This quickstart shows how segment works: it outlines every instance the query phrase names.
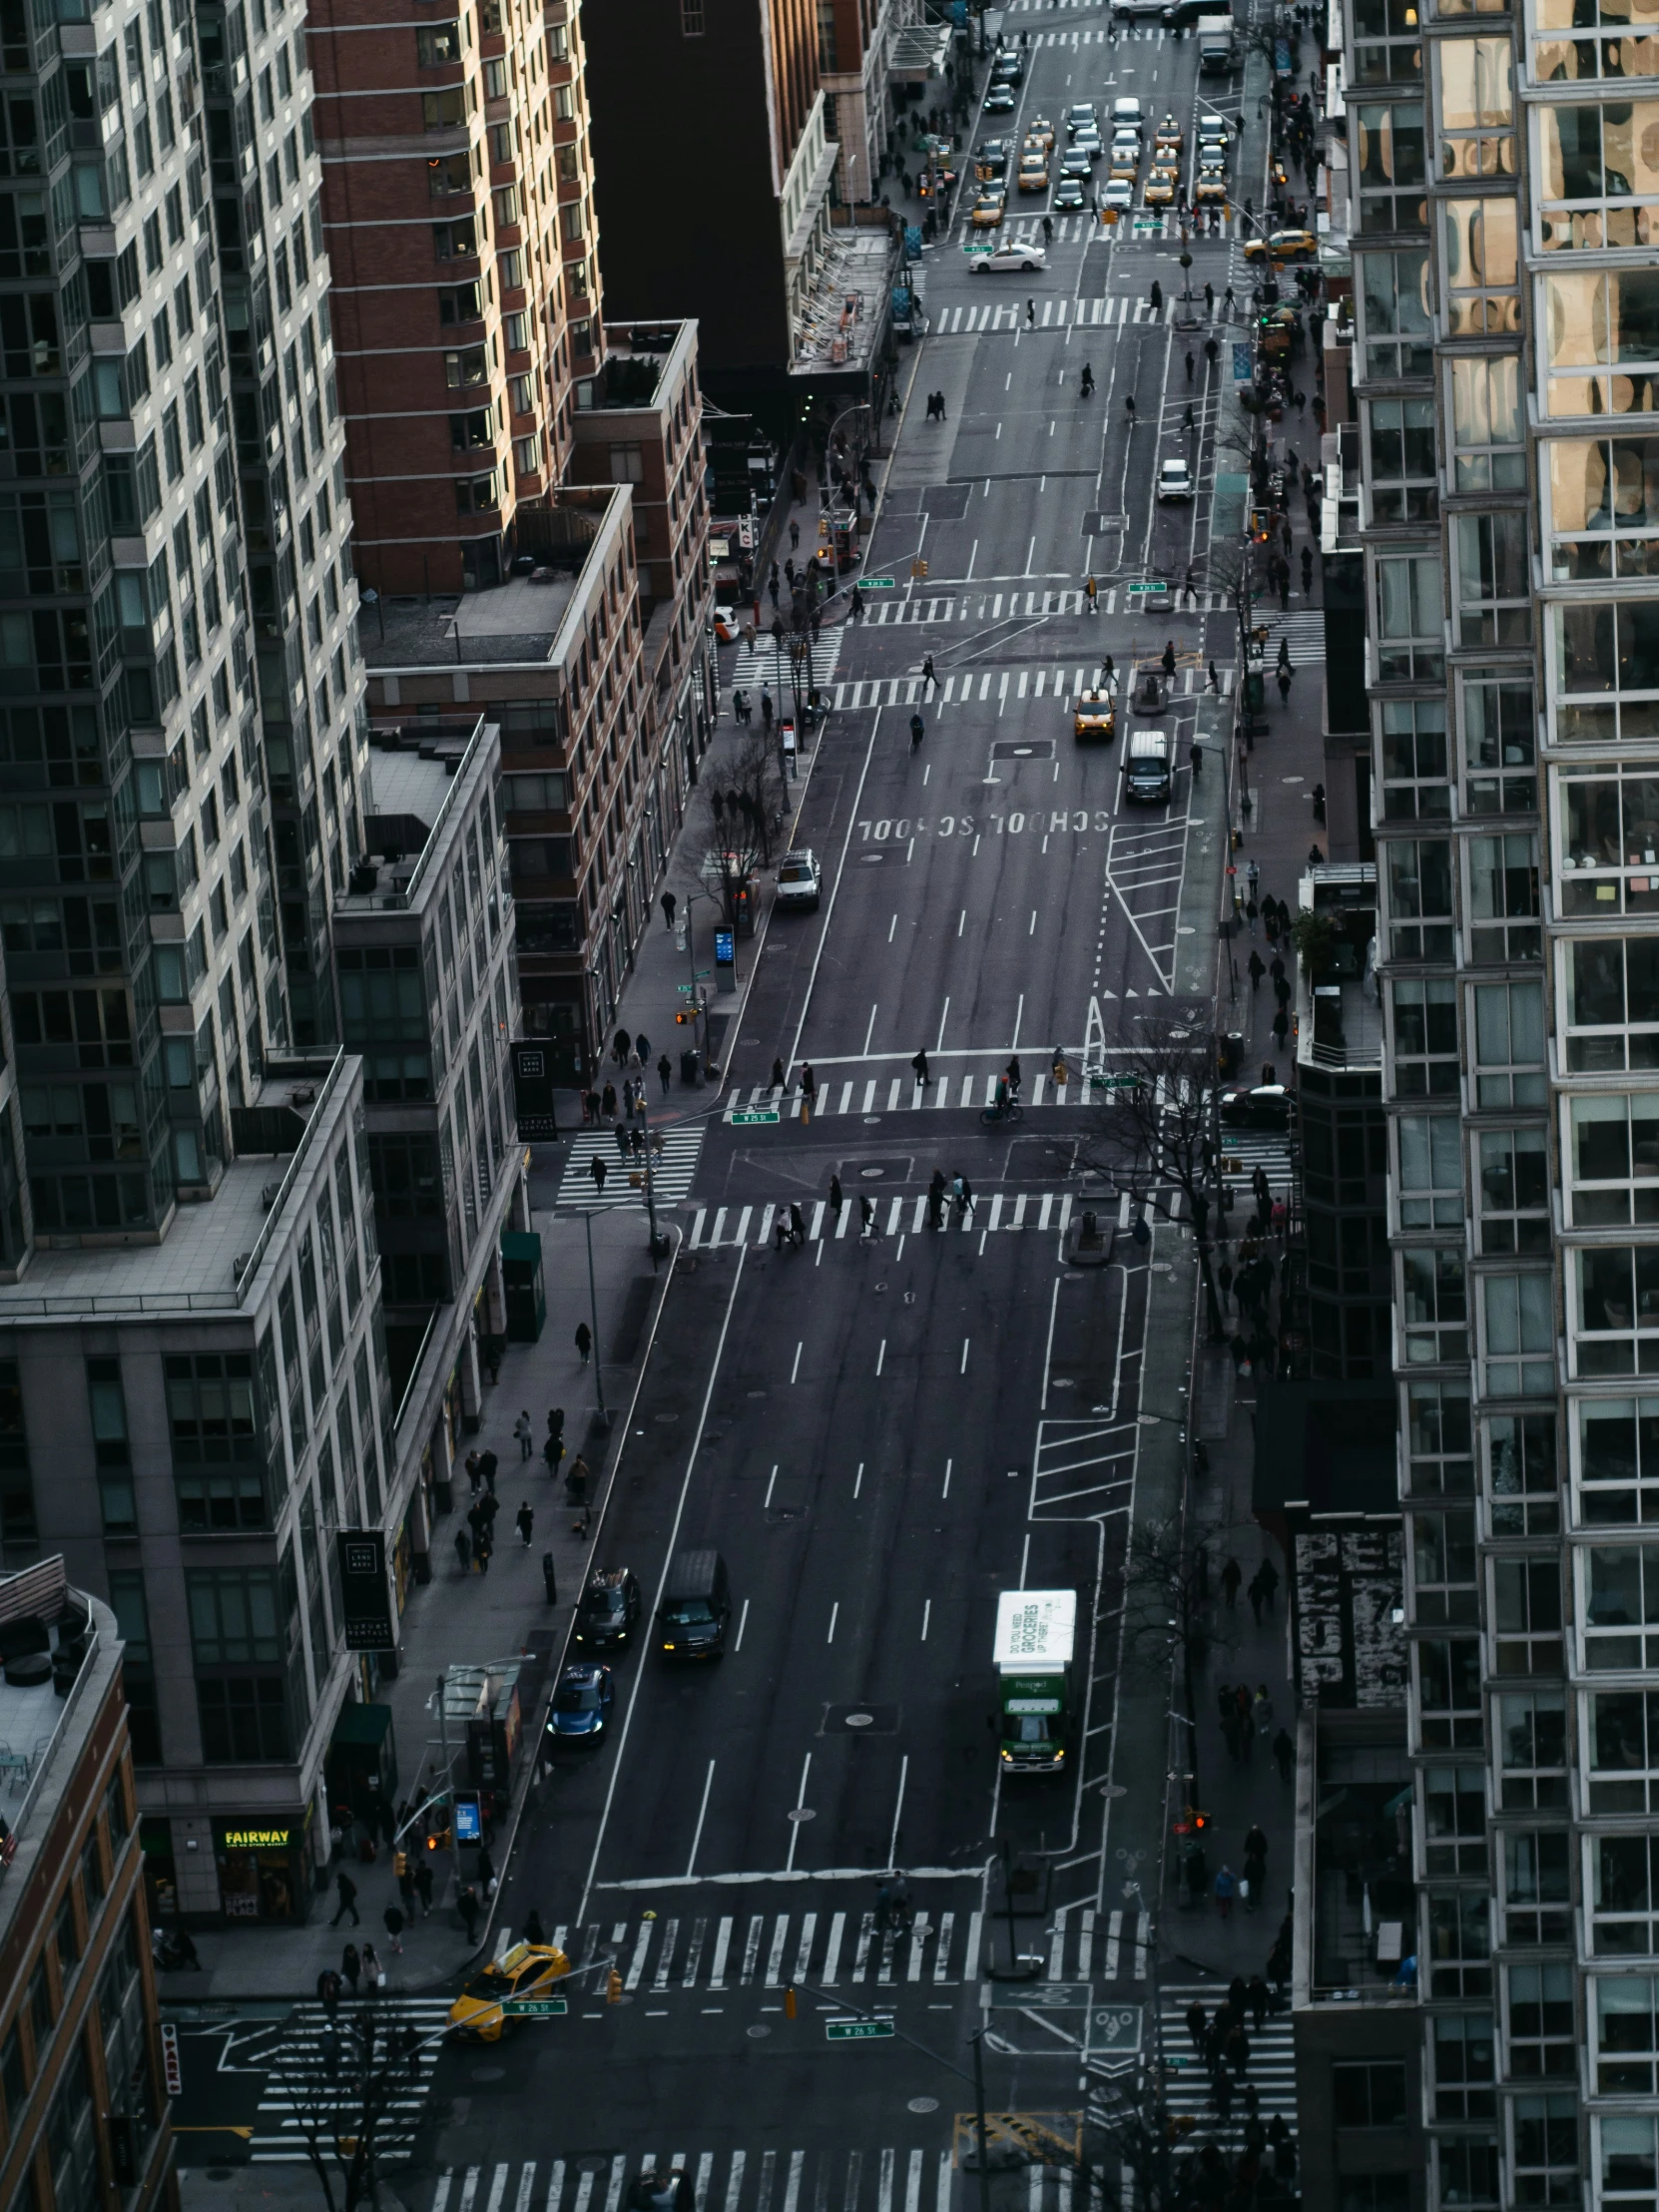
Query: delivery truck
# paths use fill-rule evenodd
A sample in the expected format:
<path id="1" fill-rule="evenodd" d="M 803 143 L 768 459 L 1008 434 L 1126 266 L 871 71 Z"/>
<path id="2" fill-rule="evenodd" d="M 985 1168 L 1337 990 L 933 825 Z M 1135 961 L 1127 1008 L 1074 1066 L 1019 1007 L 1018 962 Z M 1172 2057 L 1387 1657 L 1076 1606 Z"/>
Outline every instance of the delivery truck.
<path id="1" fill-rule="evenodd" d="M 1077 1617 L 1076 1590 L 1021 1590 L 1000 1593 L 996 1618 L 994 1660 L 999 1686 L 999 1711 L 994 1723 L 999 1733 L 999 1760 L 1004 1775 L 1052 1774 L 1064 1771 L 1070 1754 L 1074 1720 L 1073 1662 Z"/>
<path id="2" fill-rule="evenodd" d="M 1234 65 L 1236 34 L 1232 13 L 1200 16 L 1196 25 L 1200 70 L 1205 73 L 1230 73 Z"/>

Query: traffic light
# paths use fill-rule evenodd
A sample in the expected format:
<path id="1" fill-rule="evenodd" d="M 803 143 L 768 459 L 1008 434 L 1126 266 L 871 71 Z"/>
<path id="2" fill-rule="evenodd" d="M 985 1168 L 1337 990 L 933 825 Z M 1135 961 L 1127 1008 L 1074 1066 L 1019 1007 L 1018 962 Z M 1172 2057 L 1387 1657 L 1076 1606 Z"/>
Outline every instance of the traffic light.
<path id="1" fill-rule="evenodd" d="M 910 571 L 912 579 L 926 579 L 928 572 L 928 564 L 926 560 L 921 558 L 915 558 L 910 565 Z"/>
<path id="2" fill-rule="evenodd" d="M 606 1989 L 606 2001 L 610 2004 L 620 2004 L 623 1998 L 623 1981 L 619 1970 L 614 1967 L 608 1973 Z"/>
<path id="3" fill-rule="evenodd" d="M 798 2007 L 797 1993 L 794 1985 L 786 1987 L 784 2002 L 784 2012 L 787 2019 L 793 2020 L 797 2017 Z"/>
<path id="4" fill-rule="evenodd" d="M 676 1012 L 675 1019 L 677 1025 L 687 1025 L 695 1022 L 696 1016 L 694 1009 L 682 1009 Z"/>

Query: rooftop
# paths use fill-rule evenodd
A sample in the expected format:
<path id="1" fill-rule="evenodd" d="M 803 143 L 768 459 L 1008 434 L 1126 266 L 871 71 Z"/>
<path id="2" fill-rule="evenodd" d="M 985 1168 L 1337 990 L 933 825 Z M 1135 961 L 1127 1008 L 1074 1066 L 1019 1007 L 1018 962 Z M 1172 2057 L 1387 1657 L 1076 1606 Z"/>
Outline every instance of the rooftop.
<path id="1" fill-rule="evenodd" d="M 364 852 L 352 868 L 345 895 L 336 902 L 342 913 L 405 910 L 417 904 L 429 859 L 442 844 L 453 795 L 468 781 L 485 739 L 486 725 L 481 717 L 469 725 L 445 725 L 373 734 L 363 819 Z"/>
<path id="2" fill-rule="evenodd" d="M 242 1157 L 230 1163 L 212 1200 L 180 1206 L 161 1242 L 69 1248 L 35 1248 L 28 1270 L 16 1284 L 0 1285 L 0 1324 L 167 1314 L 231 1315 L 253 1307 L 261 1263 L 283 1215 L 307 1190 L 317 1140 L 335 1122 L 349 1088 L 349 1064 L 341 1053 L 315 1091 L 301 1138 L 284 1163 L 273 1155 Z M 295 1106 L 295 1089 L 290 1081 L 270 1085 L 257 1104 Z"/>
<path id="3" fill-rule="evenodd" d="M 0 1813 L 6 1833 L 0 1866 L 16 1867 L 7 1884 L 13 1906 L 25 1896 L 18 1879 L 49 1839 L 51 1821 L 69 1788 L 85 1731 L 119 1659 L 121 1646 L 109 1608 L 68 1584 L 61 1553 L 0 1579 L 0 1649 L 5 1655 L 4 1676 L 42 1672 L 38 1683 L 0 1678 Z"/>
<path id="4" fill-rule="evenodd" d="M 831 231 L 805 302 L 792 372 L 799 374 L 821 373 L 825 367 L 857 368 L 869 364 L 887 320 L 894 252 L 886 229 L 870 228 Z"/>
<path id="5" fill-rule="evenodd" d="M 578 412 L 613 412 L 653 405 L 666 368 L 677 347 L 690 344 L 695 325 L 685 320 L 605 325 L 607 357 L 594 377 L 579 379 L 575 387 Z"/>

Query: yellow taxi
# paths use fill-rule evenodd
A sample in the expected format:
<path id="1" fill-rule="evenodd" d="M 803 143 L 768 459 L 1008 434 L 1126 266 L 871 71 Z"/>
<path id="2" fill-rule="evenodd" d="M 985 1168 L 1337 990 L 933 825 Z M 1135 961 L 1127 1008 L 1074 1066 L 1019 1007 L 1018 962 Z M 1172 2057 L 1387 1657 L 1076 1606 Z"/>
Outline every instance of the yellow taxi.
<path id="1" fill-rule="evenodd" d="M 1026 155 L 1022 157 L 1017 182 L 1019 192 L 1045 192 L 1050 178 L 1046 159 L 1041 156 Z"/>
<path id="2" fill-rule="evenodd" d="M 1079 742 L 1092 741 L 1111 742 L 1116 732 L 1116 693 L 1101 686 L 1081 691 L 1076 700 L 1073 712 L 1074 738 Z"/>
<path id="3" fill-rule="evenodd" d="M 993 228 L 1000 225 L 1004 217 L 1006 194 L 1004 186 L 996 185 L 981 192 L 970 213 L 970 224 L 975 228 Z"/>
<path id="4" fill-rule="evenodd" d="M 1183 140 L 1183 134 L 1181 128 L 1172 115 L 1167 115 L 1162 123 L 1157 126 L 1154 135 L 1155 147 L 1168 145 L 1179 149 Z"/>
<path id="5" fill-rule="evenodd" d="M 1275 233 L 1265 240 L 1258 236 L 1245 242 L 1244 255 L 1248 261 L 1259 261 L 1270 257 L 1277 265 L 1310 259 L 1318 253 L 1318 241 L 1315 235 L 1304 230 L 1289 230 Z"/>
<path id="6" fill-rule="evenodd" d="M 1046 151 L 1052 149 L 1055 141 L 1054 126 L 1050 120 L 1040 116 L 1028 119 L 1025 127 L 1027 140 L 1039 140 Z"/>
<path id="7" fill-rule="evenodd" d="M 1206 170 L 1201 172 L 1193 193 L 1194 206 L 1209 205 L 1226 205 L 1229 197 L 1228 185 L 1225 172 L 1220 170 Z"/>
<path id="8" fill-rule="evenodd" d="M 1166 206 L 1173 203 L 1177 188 L 1179 172 L 1174 168 L 1154 167 L 1149 176 L 1143 195 L 1145 206 Z"/>
<path id="9" fill-rule="evenodd" d="M 501 1956 L 472 1977 L 452 2005 L 448 2017 L 450 2027 L 469 2040 L 498 2041 L 512 2021 L 501 2009 L 505 2000 L 552 1994 L 555 1984 L 570 1972 L 570 1961 L 563 1951 L 551 1945 L 539 1945 L 521 1941 L 509 1947 Z"/>
<path id="10" fill-rule="evenodd" d="M 1110 158 L 1109 182 L 1124 181 L 1133 183 L 1138 176 L 1139 162 L 1136 150 L 1129 148 L 1113 148 Z"/>

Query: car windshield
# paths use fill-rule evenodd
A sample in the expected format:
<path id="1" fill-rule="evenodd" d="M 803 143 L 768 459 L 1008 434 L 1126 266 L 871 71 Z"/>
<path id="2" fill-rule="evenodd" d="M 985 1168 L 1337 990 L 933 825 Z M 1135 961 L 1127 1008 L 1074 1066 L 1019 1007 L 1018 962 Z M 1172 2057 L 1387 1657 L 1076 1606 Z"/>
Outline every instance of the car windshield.
<path id="1" fill-rule="evenodd" d="M 1032 1715 L 1018 1716 L 1015 1740 L 1022 1744 L 1037 1744 L 1048 1740 L 1045 1723 L 1040 1717 Z"/>
<path id="2" fill-rule="evenodd" d="M 508 1984 L 491 1969 L 486 1969 L 464 1985 L 462 1993 L 464 1997 L 483 2002 L 499 2002 L 508 1991 Z"/>
<path id="3" fill-rule="evenodd" d="M 586 1712 L 598 1710 L 602 1702 L 600 1685 L 593 1682 L 574 1682 L 561 1684 L 555 1696 L 555 1710 L 562 1712 Z"/>
<path id="4" fill-rule="evenodd" d="M 584 1601 L 584 1611 L 594 1615 L 605 1616 L 620 1615 L 626 1603 L 621 1587 L 601 1586 L 589 1590 Z"/>
<path id="5" fill-rule="evenodd" d="M 811 879 L 811 868 L 807 863 L 799 862 L 785 863 L 780 872 L 781 880 L 796 881 Z"/>
<path id="6" fill-rule="evenodd" d="M 676 1625 L 690 1625 L 710 1623 L 715 1617 L 709 1601 L 688 1599 L 672 1602 L 666 1609 L 665 1618 Z"/>

